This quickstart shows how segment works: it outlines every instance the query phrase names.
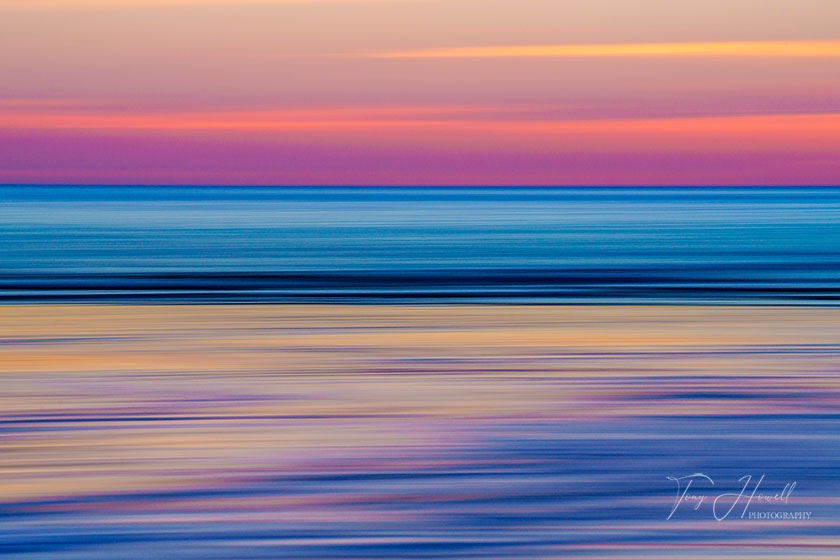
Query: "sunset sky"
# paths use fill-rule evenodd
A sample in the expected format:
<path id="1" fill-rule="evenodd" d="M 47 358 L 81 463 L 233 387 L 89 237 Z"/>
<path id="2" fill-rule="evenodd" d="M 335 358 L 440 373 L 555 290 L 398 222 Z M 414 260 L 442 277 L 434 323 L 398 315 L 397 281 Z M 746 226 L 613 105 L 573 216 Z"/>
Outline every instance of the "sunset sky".
<path id="1" fill-rule="evenodd" d="M 839 184 L 840 177 L 840 4 L 837 0 L 7 0 L 0 0 L 0 183 L 59 183 L 345 185 L 555 185 Z"/>

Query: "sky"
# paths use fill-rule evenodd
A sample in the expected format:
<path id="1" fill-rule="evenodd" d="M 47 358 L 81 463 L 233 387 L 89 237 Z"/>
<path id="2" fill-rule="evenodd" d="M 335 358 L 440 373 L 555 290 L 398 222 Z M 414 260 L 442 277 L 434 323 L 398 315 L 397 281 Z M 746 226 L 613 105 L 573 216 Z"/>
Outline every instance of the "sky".
<path id="1" fill-rule="evenodd" d="M 840 1 L 834 0 L 195 0 L 0 0 L 0 183 L 340 185 L 818 185 L 840 184 Z"/>

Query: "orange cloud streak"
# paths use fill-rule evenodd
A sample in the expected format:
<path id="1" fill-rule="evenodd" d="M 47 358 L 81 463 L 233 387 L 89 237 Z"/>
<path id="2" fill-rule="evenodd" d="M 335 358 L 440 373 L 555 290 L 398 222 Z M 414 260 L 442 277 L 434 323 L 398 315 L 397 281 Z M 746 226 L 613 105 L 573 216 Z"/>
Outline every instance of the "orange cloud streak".
<path id="1" fill-rule="evenodd" d="M 370 58 L 501 58 L 524 57 L 628 57 L 717 56 L 760 57 L 840 57 L 840 41 L 743 41 L 741 42 L 705 42 L 614 44 L 530 45 L 462 47 L 362 54 L 358 56 Z"/>
<path id="2" fill-rule="evenodd" d="M 63 111 L 61 105 L 51 105 L 45 110 L 27 110 L 12 105 L 5 106 L 0 100 L 0 126 L 15 129 L 140 129 L 163 130 L 280 130 L 363 128 L 399 126 L 419 126 L 463 122 L 464 115 L 479 113 L 493 109 L 481 107 L 398 107 L 236 111 L 214 112 L 148 112 L 144 113 Z"/>
<path id="3" fill-rule="evenodd" d="M 614 119 L 556 120 L 515 118 L 502 109 L 489 107 L 437 107 L 345 108 L 318 110 L 287 110 L 273 111 L 146 113 L 91 112 L 54 109 L 48 110 L 27 110 L 23 108 L 5 107 L 0 104 L 0 127 L 13 130 L 190 131 L 223 131 L 262 132 L 305 131 L 330 133 L 351 130 L 357 133 L 383 131 L 467 133 L 480 133 L 562 136 L 613 138 L 656 136 L 708 136 L 740 134 L 807 136 L 825 141 L 840 138 L 840 114 L 794 114 Z"/>

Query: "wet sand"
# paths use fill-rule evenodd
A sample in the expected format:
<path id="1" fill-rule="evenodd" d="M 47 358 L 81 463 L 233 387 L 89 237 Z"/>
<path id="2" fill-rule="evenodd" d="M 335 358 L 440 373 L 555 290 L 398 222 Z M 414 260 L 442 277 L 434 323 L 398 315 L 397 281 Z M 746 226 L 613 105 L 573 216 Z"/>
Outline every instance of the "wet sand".
<path id="1" fill-rule="evenodd" d="M 2 541 L 11 555 L 23 558 L 147 558 L 151 548 L 168 558 L 714 558 L 830 558 L 840 552 L 840 309 L 792 307 L 635 306 L 133 305 L 0 306 L 0 421 L 3 431 L 0 501 Z M 668 520 L 676 496 L 673 478 L 701 472 L 715 479 L 714 495 L 739 489 L 742 475 L 764 476 L 762 491 L 776 493 L 793 480 L 797 487 L 786 504 L 751 504 L 750 511 L 811 512 L 810 520 L 741 520 L 741 506 L 727 519 L 716 522 L 708 503 L 696 511 L 684 505 Z"/>

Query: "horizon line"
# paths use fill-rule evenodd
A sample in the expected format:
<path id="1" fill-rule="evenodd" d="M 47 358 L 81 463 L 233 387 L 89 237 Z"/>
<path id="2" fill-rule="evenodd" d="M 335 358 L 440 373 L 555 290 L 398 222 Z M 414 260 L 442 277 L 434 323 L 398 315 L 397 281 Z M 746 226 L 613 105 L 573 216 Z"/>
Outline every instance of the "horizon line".
<path id="1" fill-rule="evenodd" d="M 469 188 L 503 189 L 522 188 L 547 189 L 582 188 L 636 189 L 641 188 L 659 189 L 676 188 L 722 188 L 745 189 L 757 188 L 788 189 L 795 188 L 810 189 L 815 188 L 830 189 L 840 188 L 840 184 L 718 184 L 676 184 L 672 185 L 650 184 L 557 184 L 553 185 L 521 184 L 487 185 L 481 184 L 417 185 L 355 184 L 255 184 L 191 183 L 66 183 L 0 183 L 0 188 L 15 187 L 109 187 L 176 188 L 180 187 L 195 188 L 330 188 L 342 189 L 371 188 L 396 189 L 436 189 Z"/>

